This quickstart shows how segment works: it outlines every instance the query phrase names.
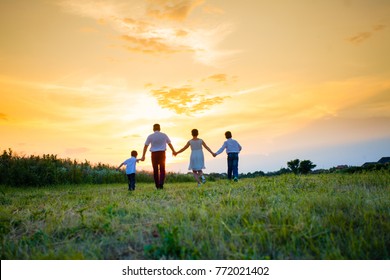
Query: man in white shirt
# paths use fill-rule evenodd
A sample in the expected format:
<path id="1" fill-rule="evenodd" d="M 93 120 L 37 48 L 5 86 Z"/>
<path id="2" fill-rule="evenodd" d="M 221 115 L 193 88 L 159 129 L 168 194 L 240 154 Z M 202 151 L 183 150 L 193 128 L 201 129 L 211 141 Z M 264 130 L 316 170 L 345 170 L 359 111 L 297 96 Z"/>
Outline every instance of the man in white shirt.
<path id="1" fill-rule="evenodd" d="M 145 156 L 149 145 L 151 145 L 150 149 L 153 169 L 155 185 L 157 189 L 163 189 L 164 184 L 165 180 L 165 172 L 166 150 L 167 143 L 174 154 L 175 151 L 168 136 L 164 133 L 160 132 L 160 124 L 154 124 L 153 129 L 154 133 L 149 135 L 146 139 L 142 157 L 140 161 L 145 161 Z"/>
<path id="2" fill-rule="evenodd" d="M 238 155 L 242 148 L 241 146 L 236 140 L 232 139 L 232 132 L 228 131 L 224 133 L 227 140 L 223 143 L 222 147 L 215 153 L 215 156 L 221 153 L 226 149 L 227 157 L 228 173 L 228 179 L 231 180 L 233 174 L 234 181 L 238 181 L 238 165 L 239 157 Z"/>

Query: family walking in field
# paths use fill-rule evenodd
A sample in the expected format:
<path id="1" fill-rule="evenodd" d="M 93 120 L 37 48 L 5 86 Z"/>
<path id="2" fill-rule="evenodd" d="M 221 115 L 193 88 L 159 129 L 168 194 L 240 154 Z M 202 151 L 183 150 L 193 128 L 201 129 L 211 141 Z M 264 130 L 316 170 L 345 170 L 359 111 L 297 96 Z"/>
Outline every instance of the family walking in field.
<path id="1" fill-rule="evenodd" d="M 229 131 L 225 132 L 226 140 L 218 151 L 214 153 L 206 144 L 202 139 L 198 138 L 199 133 L 197 129 L 191 130 L 192 139 L 189 140 L 183 148 L 176 152 L 168 136 L 162 132 L 159 124 L 154 124 L 153 127 L 154 132 L 147 137 L 143 150 L 142 158 L 137 159 L 137 152 L 133 150 L 130 158 L 121 163 L 117 170 L 126 164 L 126 172 L 129 182 L 129 190 L 135 190 L 135 181 L 136 163 L 140 161 L 144 161 L 147 150 L 150 144 L 151 159 L 153 170 L 153 174 L 155 185 L 157 189 L 163 189 L 166 175 L 165 165 L 166 157 L 166 149 L 168 144 L 174 156 L 185 151 L 189 146 L 191 150 L 190 160 L 188 169 L 192 171 L 195 179 L 199 187 L 206 182 L 202 169 L 205 169 L 204 156 L 202 146 L 215 157 L 220 154 L 225 150 L 227 154 L 227 171 L 228 179 L 231 180 L 238 181 L 238 169 L 239 153 L 242 148 L 240 144 L 232 138 L 232 133 Z"/>

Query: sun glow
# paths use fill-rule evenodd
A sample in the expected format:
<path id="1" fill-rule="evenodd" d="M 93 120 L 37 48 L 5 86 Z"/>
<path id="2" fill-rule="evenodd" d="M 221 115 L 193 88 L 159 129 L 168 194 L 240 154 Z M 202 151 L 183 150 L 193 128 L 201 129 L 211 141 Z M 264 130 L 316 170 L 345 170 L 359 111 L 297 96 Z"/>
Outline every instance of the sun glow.
<path id="1" fill-rule="evenodd" d="M 191 137 L 190 130 L 197 127 L 201 136 L 214 151 L 223 144 L 225 131 L 230 129 L 243 146 L 240 161 L 242 172 L 279 169 L 292 157 L 308 157 L 321 168 L 338 164 L 361 164 L 390 154 L 390 149 L 378 144 L 390 140 L 390 62 L 386 55 L 390 46 L 389 23 L 386 19 L 390 4 L 385 1 L 374 0 L 365 3 L 342 1 L 285 1 L 282 10 L 280 3 L 269 1 L 229 1 L 167 0 L 161 1 L 55 0 L 47 1 L 0 1 L 0 34 L 3 39 L 0 49 L 0 149 L 10 148 L 23 154 L 49 154 L 117 165 L 134 149 L 141 153 L 146 137 L 150 134 L 154 123 L 160 123 L 163 131 L 169 135 L 175 148 L 180 149 Z M 187 172 L 190 150 L 176 157 L 166 156 L 169 168 Z M 226 164 L 223 157 L 214 158 L 206 153 L 207 171 L 223 171 Z M 139 168 L 150 169 L 150 161 L 144 161 Z M 346 146 L 355 152 L 346 153 Z"/>

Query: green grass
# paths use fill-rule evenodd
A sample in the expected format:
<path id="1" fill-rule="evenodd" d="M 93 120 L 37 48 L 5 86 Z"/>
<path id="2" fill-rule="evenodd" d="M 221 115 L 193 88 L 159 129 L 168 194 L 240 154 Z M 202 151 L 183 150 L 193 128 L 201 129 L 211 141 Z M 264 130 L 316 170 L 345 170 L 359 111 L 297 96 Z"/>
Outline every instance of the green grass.
<path id="1" fill-rule="evenodd" d="M 157 191 L 152 184 L 137 183 L 136 192 L 128 192 L 126 184 L 118 185 L 83 185 L 28 188 L 0 187 L 0 207 L 1 259 L 223 259 L 390 259 L 390 174 L 387 170 L 360 174 L 331 174 L 302 176 L 288 175 L 240 180 L 237 184 L 221 180 L 207 183 L 201 188 L 197 188 L 195 183 L 167 183 L 163 191 Z"/>

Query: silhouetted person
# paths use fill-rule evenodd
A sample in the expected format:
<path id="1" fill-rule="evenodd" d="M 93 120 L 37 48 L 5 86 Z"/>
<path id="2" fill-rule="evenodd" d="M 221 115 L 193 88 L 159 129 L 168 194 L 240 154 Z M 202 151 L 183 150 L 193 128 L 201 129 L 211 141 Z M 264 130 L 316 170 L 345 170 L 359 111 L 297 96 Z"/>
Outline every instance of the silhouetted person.
<path id="1" fill-rule="evenodd" d="M 233 174 L 234 181 L 238 181 L 238 170 L 239 152 L 240 152 L 242 148 L 241 146 L 236 140 L 232 139 L 232 135 L 230 131 L 225 132 L 225 134 L 226 140 L 223 144 L 223 145 L 215 154 L 215 156 L 221 153 L 226 149 L 227 157 L 228 173 L 227 173 L 229 181 L 230 180 L 231 180 Z"/>
<path id="2" fill-rule="evenodd" d="M 193 171 L 194 178 L 198 183 L 198 187 L 200 187 L 202 183 L 206 182 L 202 169 L 205 169 L 204 158 L 203 149 L 202 151 L 202 146 L 210 152 L 214 157 L 214 153 L 211 150 L 206 144 L 203 140 L 198 138 L 198 130 L 194 128 L 191 132 L 193 138 L 187 142 L 187 144 L 180 150 L 174 154 L 175 156 L 180 153 L 184 151 L 189 147 L 191 147 L 190 163 L 188 169 Z"/>
<path id="3" fill-rule="evenodd" d="M 118 170 L 124 165 L 126 165 L 126 174 L 128 178 L 128 186 L 130 191 L 134 191 L 135 190 L 135 186 L 136 180 L 135 181 L 136 167 L 136 163 L 140 161 L 137 157 L 138 154 L 137 151 L 133 150 L 132 152 L 131 150 L 131 157 L 127 159 L 122 163 L 121 163 L 117 169 Z"/>
<path id="4" fill-rule="evenodd" d="M 167 143 L 174 154 L 175 151 L 168 136 L 164 133 L 160 132 L 160 124 L 154 124 L 153 129 L 154 133 L 149 135 L 146 139 L 142 157 L 140 161 L 145 161 L 145 155 L 147 151 L 149 145 L 151 145 L 150 151 L 151 153 L 151 157 L 153 169 L 154 179 L 155 185 L 157 189 L 163 189 L 164 184 L 165 180 L 165 172 L 166 150 Z"/>

